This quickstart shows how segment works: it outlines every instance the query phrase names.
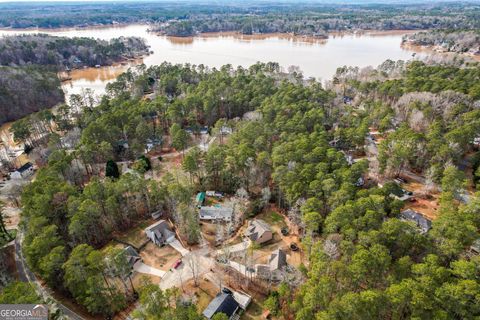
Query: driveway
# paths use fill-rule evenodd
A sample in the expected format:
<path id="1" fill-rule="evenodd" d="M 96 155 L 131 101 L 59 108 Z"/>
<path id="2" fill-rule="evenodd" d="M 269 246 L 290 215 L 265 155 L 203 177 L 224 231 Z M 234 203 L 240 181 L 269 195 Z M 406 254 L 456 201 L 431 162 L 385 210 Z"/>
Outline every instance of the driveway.
<path id="1" fill-rule="evenodd" d="M 170 288 L 175 287 L 182 288 L 183 284 L 194 278 L 194 273 L 200 279 L 214 267 L 215 263 L 213 259 L 202 254 L 202 250 L 197 250 L 193 252 L 190 252 L 182 258 L 182 264 L 176 269 L 172 269 L 166 273 L 160 282 L 160 288 L 164 290 Z M 192 271 L 192 267 L 194 270 L 194 272 Z"/>
<path id="2" fill-rule="evenodd" d="M 138 261 L 134 264 L 133 268 L 136 272 L 153 275 L 162 278 L 166 273 L 165 271 L 155 268 L 151 266 L 147 265 L 140 261 Z"/>
<path id="3" fill-rule="evenodd" d="M 224 249 L 217 250 L 216 254 L 219 255 L 224 255 L 222 254 L 228 255 L 230 254 L 239 252 L 244 251 L 248 249 L 250 245 L 250 240 L 246 240 L 242 242 L 228 247 L 222 248 Z"/>
<path id="4" fill-rule="evenodd" d="M 191 252 L 190 251 L 183 247 L 183 246 L 178 239 L 176 239 L 172 241 L 168 244 L 171 246 L 176 250 L 183 256 L 187 256 L 186 255 Z"/>

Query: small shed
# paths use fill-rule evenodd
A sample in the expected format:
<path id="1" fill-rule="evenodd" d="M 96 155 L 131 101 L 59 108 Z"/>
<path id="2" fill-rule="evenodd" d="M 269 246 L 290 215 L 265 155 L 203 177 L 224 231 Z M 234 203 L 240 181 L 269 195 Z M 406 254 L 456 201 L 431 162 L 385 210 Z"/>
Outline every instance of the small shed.
<path id="1" fill-rule="evenodd" d="M 197 192 L 196 199 L 196 203 L 197 207 L 199 207 L 200 208 L 204 203 L 206 199 L 206 193 L 204 192 L 199 192 L 198 194 Z"/>

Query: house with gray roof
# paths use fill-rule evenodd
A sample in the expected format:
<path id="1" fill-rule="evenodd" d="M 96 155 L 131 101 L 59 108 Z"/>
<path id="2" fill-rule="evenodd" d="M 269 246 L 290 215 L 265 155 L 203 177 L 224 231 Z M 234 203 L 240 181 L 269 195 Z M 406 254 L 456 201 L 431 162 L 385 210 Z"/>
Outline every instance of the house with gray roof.
<path id="1" fill-rule="evenodd" d="M 265 243 L 273 238 L 273 234 L 269 225 L 264 221 L 259 219 L 256 219 L 249 222 L 249 225 L 245 233 L 245 236 L 249 238 L 252 242 L 259 244 Z"/>
<path id="2" fill-rule="evenodd" d="M 233 208 L 217 206 L 202 206 L 201 208 L 200 206 L 199 218 L 202 220 L 218 221 L 223 222 L 228 222 L 232 221 L 233 215 Z"/>
<path id="3" fill-rule="evenodd" d="M 157 245 L 162 246 L 171 242 L 175 239 L 175 233 L 171 230 L 169 225 L 166 220 L 160 220 L 145 229 L 146 236 L 154 243 Z"/>
<path id="4" fill-rule="evenodd" d="M 407 209 L 403 211 L 402 211 L 400 215 L 400 219 L 404 221 L 406 221 L 413 222 L 421 231 L 421 233 L 425 233 L 429 231 L 431 229 L 432 223 L 432 222 L 423 215 L 422 214 L 411 209 Z"/>
<path id="5" fill-rule="evenodd" d="M 282 268 L 287 265 L 287 257 L 285 252 L 281 249 L 276 249 L 278 250 L 273 251 L 269 259 L 269 264 L 272 271 L 276 270 L 280 270 Z"/>
<path id="6" fill-rule="evenodd" d="M 287 256 L 285 252 L 281 249 L 276 249 L 278 250 L 273 251 L 268 260 L 268 264 L 258 264 L 254 267 L 256 267 L 256 273 L 257 277 L 267 280 L 278 281 L 282 280 L 282 277 L 284 269 L 287 265 Z"/>
<path id="7" fill-rule="evenodd" d="M 239 304 L 234 298 L 232 294 L 228 293 L 222 291 L 214 298 L 203 312 L 202 314 L 208 319 L 213 319 L 214 315 L 219 313 L 223 313 L 230 319 L 234 319 L 234 318 L 240 310 Z"/>

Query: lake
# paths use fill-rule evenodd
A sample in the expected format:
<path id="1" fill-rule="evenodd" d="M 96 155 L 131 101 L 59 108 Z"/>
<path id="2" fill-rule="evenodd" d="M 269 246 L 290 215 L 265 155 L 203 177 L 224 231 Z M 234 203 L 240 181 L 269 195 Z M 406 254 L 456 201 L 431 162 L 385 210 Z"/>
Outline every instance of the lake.
<path id="1" fill-rule="evenodd" d="M 398 60 L 411 60 L 413 52 L 417 53 L 416 57 L 426 56 L 426 52 L 417 52 L 410 48 L 401 48 L 401 38 L 409 31 L 377 32 L 368 32 L 361 34 L 332 34 L 329 39 L 325 40 L 292 36 L 283 34 L 255 35 L 250 36 L 231 33 L 223 33 L 203 35 L 192 38 L 180 38 L 163 36 L 147 32 L 148 25 L 129 25 L 96 28 L 76 29 L 38 30 L 0 30 L 0 35 L 9 35 L 25 33 L 36 33 L 40 32 L 58 36 L 75 37 L 91 37 L 107 40 L 122 36 L 136 36 L 145 38 L 154 53 L 136 62 L 131 61 L 126 65 L 122 65 L 99 68 L 90 68 L 71 72 L 72 81 L 64 82 L 63 87 L 67 94 L 80 92 L 85 88 L 91 88 L 98 94 L 103 93 L 106 83 L 110 82 L 129 67 L 141 62 L 148 66 L 160 64 L 165 61 L 175 63 L 203 64 L 210 67 L 220 67 L 225 64 L 231 64 L 235 67 L 239 65 L 247 67 L 257 62 L 277 62 L 287 71 L 289 66 L 298 66 L 306 77 L 314 77 L 321 81 L 329 80 L 335 74 L 336 68 L 343 65 L 364 67 L 369 66 L 377 66 L 387 59 Z"/>

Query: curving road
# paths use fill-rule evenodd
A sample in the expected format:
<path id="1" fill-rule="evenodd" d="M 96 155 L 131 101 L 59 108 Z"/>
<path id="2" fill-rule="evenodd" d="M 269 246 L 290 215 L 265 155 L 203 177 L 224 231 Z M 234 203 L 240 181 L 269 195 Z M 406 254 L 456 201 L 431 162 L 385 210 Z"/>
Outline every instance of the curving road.
<path id="1" fill-rule="evenodd" d="M 16 266 L 19 276 L 19 280 L 25 282 L 29 282 L 33 284 L 36 288 L 38 293 L 42 296 L 44 300 L 54 301 L 53 302 L 58 308 L 62 310 L 64 315 L 69 318 L 75 320 L 85 320 L 84 318 L 73 311 L 58 301 L 53 297 L 49 291 L 49 289 L 42 286 L 33 272 L 29 269 L 22 252 L 21 245 L 22 240 L 23 236 L 20 231 L 19 231 L 15 240 L 15 258 Z"/>

